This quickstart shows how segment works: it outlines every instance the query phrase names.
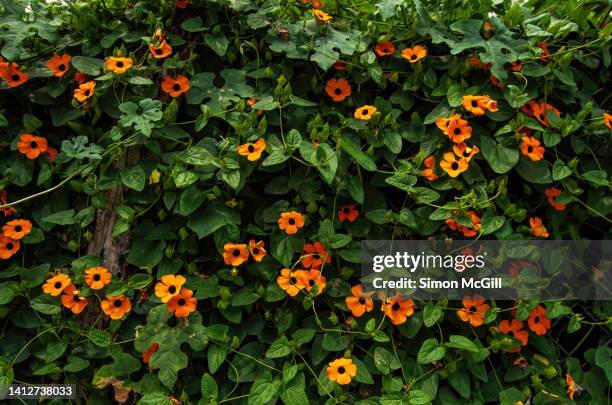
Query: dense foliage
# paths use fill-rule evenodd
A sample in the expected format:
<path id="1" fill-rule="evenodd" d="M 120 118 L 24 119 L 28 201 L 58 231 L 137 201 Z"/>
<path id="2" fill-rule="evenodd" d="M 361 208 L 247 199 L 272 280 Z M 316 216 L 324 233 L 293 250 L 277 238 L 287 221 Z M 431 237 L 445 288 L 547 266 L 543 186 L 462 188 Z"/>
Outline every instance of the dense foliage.
<path id="1" fill-rule="evenodd" d="M 611 7 L 607 1 L 431 1 L 205 0 L 149 1 L 101 0 L 61 2 L 0 0 L 0 192 L 3 226 L 0 241 L 0 395 L 3 383 L 78 383 L 80 403 L 238 403 L 483 404 L 609 403 L 612 372 L 609 302 L 497 302 L 469 296 L 461 302 L 412 300 L 408 297 L 370 297 L 359 286 L 359 242 L 364 239 L 530 239 L 609 239 L 612 209 L 610 190 L 610 69 Z M 511 270 L 518 276 L 528 260 Z"/>

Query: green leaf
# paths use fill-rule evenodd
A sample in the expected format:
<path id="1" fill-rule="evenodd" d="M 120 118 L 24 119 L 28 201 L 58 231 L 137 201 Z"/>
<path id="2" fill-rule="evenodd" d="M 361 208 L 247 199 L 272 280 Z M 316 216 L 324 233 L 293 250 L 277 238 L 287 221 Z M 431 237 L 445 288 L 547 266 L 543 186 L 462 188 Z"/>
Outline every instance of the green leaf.
<path id="1" fill-rule="evenodd" d="M 74 214 L 75 216 L 75 209 L 70 209 L 68 210 L 61 211 L 47 216 L 42 219 L 43 222 L 60 225 L 70 225 L 75 223 Z"/>
<path id="2" fill-rule="evenodd" d="M 552 176 L 553 180 L 558 181 L 570 176 L 572 173 L 571 169 L 570 169 L 562 160 L 558 159 L 554 163 L 552 171 Z"/>
<path id="3" fill-rule="evenodd" d="M 136 166 L 131 166 L 124 170 L 120 172 L 121 179 L 123 184 L 128 187 L 137 191 L 141 191 L 145 188 L 146 182 L 146 174 L 143 168 L 139 165 L 134 165 Z"/>
<path id="4" fill-rule="evenodd" d="M 73 56 L 70 61 L 73 67 L 78 71 L 86 74 L 92 76 L 96 76 L 100 75 L 104 67 L 104 60 L 82 56 Z"/>
<path id="5" fill-rule="evenodd" d="M 216 400 L 218 397 L 218 386 L 214 378 L 210 374 L 206 373 L 202 375 L 201 384 L 201 390 L 205 403 L 208 403 L 208 401 Z"/>
<path id="6" fill-rule="evenodd" d="M 382 347 L 377 347 L 374 352 L 374 363 L 377 369 L 384 375 L 388 375 L 391 371 L 399 369 L 401 366 L 399 359 L 395 357 L 396 356 L 386 349 Z"/>
<path id="7" fill-rule="evenodd" d="M 218 370 L 225 360 L 227 355 L 228 348 L 213 344 L 208 348 L 207 358 L 209 371 L 213 374 Z"/>
<path id="8" fill-rule="evenodd" d="M 195 214 L 191 216 L 186 225 L 197 234 L 200 239 L 211 234 L 222 227 L 229 224 L 234 224 L 238 225 L 242 222 L 240 216 L 237 211 L 222 204 L 217 203 L 213 203 L 208 205 L 203 209 L 198 210 Z"/>
<path id="9" fill-rule="evenodd" d="M 288 355 L 293 352 L 292 348 L 287 337 L 284 336 L 272 342 L 266 353 L 264 357 L 271 358 L 279 358 L 284 357 Z"/>
<path id="10" fill-rule="evenodd" d="M 248 400 L 248 405 L 265 405 L 272 401 L 277 395 L 282 382 L 281 380 L 273 379 L 272 375 L 268 372 L 265 372 L 264 374 L 255 380 L 249 393 Z"/>
<path id="11" fill-rule="evenodd" d="M 158 100 L 153 100 L 148 98 L 138 102 L 138 104 L 130 101 L 120 104 L 119 109 L 122 113 L 119 122 L 122 126 L 127 127 L 132 126 L 146 136 L 150 136 L 156 122 L 160 121 L 163 117 L 162 102 Z"/>
<path id="12" fill-rule="evenodd" d="M 376 5 L 378 11 L 383 21 L 386 21 L 392 17 L 394 17 L 399 10 L 400 7 L 405 6 L 405 0 L 380 0 Z"/>
<path id="13" fill-rule="evenodd" d="M 480 351 L 479 347 L 475 344 L 469 339 L 463 336 L 459 335 L 451 335 L 448 342 L 444 345 L 447 347 L 461 349 L 473 352 L 478 352 Z"/>
<path id="14" fill-rule="evenodd" d="M 524 158 L 519 160 L 519 162 L 516 167 L 516 170 L 523 179 L 532 183 L 539 184 L 547 184 L 552 183 L 553 179 L 552 179 L 550 171 L 546 161 L 542 160 L 536 162 L 532 161 L 528 158 Z"/>
<path id="15" fill-rule="evenodd" d="M 62 154 L 68 157 L 78 159 L 101 159 L 101 155 L 104 151 L 104 148 L 93 143 L 89 143 L 89 139 L 85 135 L 80 135 L 69 140 L 63 140 L 61 146 Z"/>
<path id="16" fill-rule="evenodd" d="M 411 390 L 409 393 L 408 400 L 409 404 L 414 405 L 422 405 L 429 404 L 432 400 L 431 396 L 426 392 L 421 390 Z"/>
<path id="17" fill-rule="evenodd" d="M 229 69 L 224 69 L 220 74 L 225 86 L 220 88 L 215 85 L 215 74 L 208 72 L 197 73 L 191 80 L 191 88 L 187 95 L 187 104 L 201 104 L 204 99 L 210 99 L 205 105 L 209 107 L 212 114 L 220 113 L 228 106 L 232 103 L 254 96 L 254 91 L 252 87 L 246 84 L 246 74 L 243 70 Z"/>
<path id="18" fill-rule="evenodd" d="M 462 98 L 464 94 L 464 88 L 459 84 L 453 84 L 448 88 L 447 93 L 447 98 L 448 102 L 451 107 L 458 107 L 462 105 Z"/>
<path id="19" fill-rule="evenodd" d="M 434 303 L 428 302 L 425 306 L 423 312 L 423 322 L 426 327 L 430 327 L 437 323 L 443 317 L 444 313 L 442 309 L 437 305 L 432 304 Z"/>
<path id="20" fill-rule="evenodd" d="M 224 34 L 222 30 L 216 30 L 218 31 L 213 30 L 213 34 L 204 34 L 204 40 L 207 45 L 219 56 L 223 56 L 226 54 L 229 42 Z"/>
<path id="21" fill-rule="evenodd" d="M 441 360 L 445 356 L 446 352 L 445 347 L 439 345 L 437 339 L 433 338 L 428 338 L 430 339 L 425 340 L 419 350 L 417 357 L 417 362 L 420 364 L 429 364 L 435 361 Z"/>
<path id="22" fill-rule="evenodd" d="M 483 135 L 481 138 L 481 147 L 483 155 L 493 170 L 497 173 L 502 174 L 507 172 L 515 166 L 519 160 L 519 151 L 515 148 L 509 148 L 500 144 L 491 138 Z"/>
<path id="23" fill-rule="evenodd" d="M 357 163 L 367 171 L 373 171 L 377 170 L 377 166 L 371 158 L 363 152 L 361 151 L 360 147 L 355 144 L 347 138 L 342 138 L 340 145 L 343 151 L 345 152 L 355 159 Z"/>
<path id="24" fill-rule="evenodd" d="M 330 24 L 326 28 L 326 35 L 318 36 L 312 49 L 315 52 L 311 55 L 310 60 L 315 62 L 324 70 L 328 69 L 339 59 L 341 54 L 348 55 L 354 55 L 360 36 L 359 31 L 351 30 L 353 31 L 342 32 L 335 30 Z"/>

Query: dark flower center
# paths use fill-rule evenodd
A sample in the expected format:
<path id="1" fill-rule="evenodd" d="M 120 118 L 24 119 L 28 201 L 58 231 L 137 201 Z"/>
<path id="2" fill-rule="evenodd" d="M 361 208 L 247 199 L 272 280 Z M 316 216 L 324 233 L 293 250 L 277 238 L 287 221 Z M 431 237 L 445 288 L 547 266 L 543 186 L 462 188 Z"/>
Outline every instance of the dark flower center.
<path id="1" fill-rule="evenodd" d="M 174 286 L 170 286 L 168 290 L 170 294 L 174 294 L 176 291 L 176 287 Z"/>
<path id="2" fill-rule="evenodd" d="M 175 91 L 179 91 L 181 88 L 180 84 L 176 83 L 175 83 L 172 88 Z"/>
<path id="3" fill-rule="evenodd" d="M 387 53 L 386 54 L 390 53 L 390 50 L 389 49 L 385 47 L 384 49 L 383 47 L 383 53 Z"/>
<path id="4" fill-rule="evenodd" d="M 528 146 L 527 151 L 529 152 L 527 153 L 531 153 L 533 152 L 533 148 L 532 146 Z"/>
<path id="5" fill-rule="evenodd" d="M 10 251 L 11 250 L 13 250 L 14 246 L 15 245 L 11 242 L 10 242 L 6 244 L 6 249 Z"/>
<path id="6" fill-rule="evenodd" d="M 39 146 L 38 145 L 36 141 L 32 141 L 31 143 L 30 141 L 30 147 L 34 149 L 35 149 Z"/>
<path id="7" fill-rule="evenodd" d="M 59 72 L 60 71 L 64 71 L 66 70 L 66 66 L 64 64 L 60 64 L 58 67 Z"/>
<path id="8" fill-rule="evenodd" d="M 395 302 L 392 306 L 392 310 L 395 311 L 396 311 L 400 309 L 400 304 L 396 302 L 396 304 Z"/>
<path id="9" fill-rule="evenodd" d="M 457 135 L 461 134 L 461 129 L 457 127 L 456 127 L 453 132 L 454 132 L 455 135 Z"/>
<path id="10" fill-rule="evenodd" d="M 238 249 L 234 249 L 232 253 L 233 255 L 233 256 L 237 257 L 241 255 L 241 251 Z"/>
<path id="11" fill-rule="evenodd" d="M 514 336 L 514 331 L 510 330 L 511 331 L 508 331 L 507 335 L 513 338 L 514 338 L 515 334 Z"/>
<path id="12" fill-rule="evenodd" d="M 249 143 L 247 150 L 248 148 L 248 152 L 250 153 L 253 153 L 255 150 L 254 146 L 250 144 Z"/>
<path id="13" fill-rule="evenodd" d="M 314 280 L 312 279 L 310 280 L 309 281 L 309 286 L 311 286 L 311 287 L 315 285 L 316 284 Z"/>
<path id="14" fill-rule="evenodd" d="M 179 306 L 184 306 L 186 303 L 185 299 L 181 298 L 180 298 L 177 303 L 178 303 Z"/>
<path id="15" fill-rule="evenodd" d="M 344 207 L 343 209 L 343 213 L 348 214 L 349 214 L 350 210 L 348 207 Z"/>
<path id="16" fill-rule="evenodd" d="M 155 48 L 155 52 L 157 55 L 161 55 L 163 53 L 162 49 L 158 49 L 160 48 L 156 49 Z"/>
<path id="17" fill-rule="evenodd" d="M 288 221 L 289 224 L 291 225 L 295 225 L 295 220 L 294 218 L 290 218 Z"/>
<path id="18" fill-rule="evenodd" d="M 16 225 L 14 228 L 15 231 L 17 232 L 21 232 L 22 230 L 22 226 L 20 225 Z"/>
<path id="19" fill-rule="evenodd" d="M 73 295 L 73 301 L 75 302 L 79 302 L 81 300 L 79 296 L 77 295 Z"/>
<path id="20" fill-rule="evenodd" d="M 342 90 L 339 88 L 335 88 L 334 91 L 335 94 L 338 95 L 342 94 Z"/>
<path id="21" fill-rule="evenodd" d="M 475 306 L 471 306 L 470 308 L 469 306 L 468 312 L 471 313 L 475 313 L 477 312 L 477 308 Z"/>
<path id="22" fill-rule="evenodd" d="M 464 158 L 465 157 L 469 157 L 470 155 L 466 149 L 463 153 Z"/>
<path id="23" fill-rule="evenodd" d="M 102 277 L 98 274 L 96 274 L 93 276 L 93 280 L 95 281 L 99 281 L 101 278 Z"/>
<path id="24" fill-rule="evenodd" d="M 294 277 L 290 277 L 289 281 L 290 281 L 291 284 L 295 284 L 297 283 L 297 279 Z"/>
<path id="25" fill-rule="evenodd" d="M 261 251 L 257 248 L 254 248 L 252 252 L 254 255 L 258 255 L 260 252 Z"/>
<path id="26" fill-rule="evenodd" d="M 84 91 L 85 96 L 89 96 L 90 94 L 90 90 L 88 89 Z"/>
<path id="27" fill-rule="evenodd" d="M 453 170 L 457 170 L 459 167 L 459 166 L 457 162 L 453 162 L 451 165 L 451 167 Z"/>
<path id="28" fill-rule="evenodd" d="M 62 287 L 62 283 L 60 282 L 56 282 L 54 285 L 55 288 L 58 289 Z"/>
<path id="29" fill-rule="evenodd" d="M 540 322 L 540 318 L 541 317 L 538 316 L 534 317 L 534 323 L 536 323 L 536 324 Z"/>
<path id="30" fill-rule="evenodd" d="M 338 373 L 340 374 L 344 374 L 346 370 L 345 369 L 343 366 L 340 366 L 338 369 Z"/>
<path id="31" fill-rule="evenodd" d="M 362 112 L 363 117 L 364 116 L 368 115 L 369 112 L 368 109 L 364 109 Z"/>
<path id="32" fill-rule="evenodd" d="M 474 107 L 474 108 L 478 106 L 478 103 L 474 100 L 472 100 L 471 103 L 472 107 Z"/>
<path id="33" fill-rule="evenodd" d="M 15 74 L 11 76 L 11 80 L 14 81 L 18 81 L 20 80 L 20 76 L 17 74 Z"/>
<path id="34" fill-rule="evenodd" d="M 116 64 L 116 65 L 118 68 L 122 68 L 124 67 L 124 63 L 122 61 L 118 61 Z"/>
<path id="35" fill-rule="evenodd" d="M 115 300 L 113 305 L 117 308 L 121 307 L 122 305 L 122 301 L 118 299 L 116 300 Z"/>
<path id="36" fill-rule="evenodd" d="M 360 297 L 359 300 L 359 304 L 364 305 L 365 305 L 366 301 L 367 300 L 363 297 Z"/>

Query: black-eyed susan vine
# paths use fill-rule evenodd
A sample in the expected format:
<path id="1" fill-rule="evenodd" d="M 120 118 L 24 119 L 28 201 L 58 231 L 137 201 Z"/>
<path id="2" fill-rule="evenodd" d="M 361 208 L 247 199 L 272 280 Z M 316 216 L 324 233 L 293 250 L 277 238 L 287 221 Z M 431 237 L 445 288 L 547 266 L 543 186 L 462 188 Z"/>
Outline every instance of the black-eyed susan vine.
<path id="1" fill-rule="evenodd" d="M 174 1 L 78 0 L 68 2 L 0 0 L 0 286 L 0 398 L 9 383 L 68 383 L 78 385 L 78 403 L 198 404 L 227 403 L 485 404 L 609 403 L 610 393 L 610 306 L 608 302 L 532 301 L 498 302 L 471 295 L 459 302 L 418 300 L 402 295 L 374 296 L 358 282 L 361 239 L 608 239 L 612 212 L 609 151 L 612 122 L 610 111 L 610 5 L 604 0 L 584 2 L 462 2 L 381 0 L 373 2 L 303 0 L 277 1 L 178 0 Z M 515 278 L 534 269 L 527 259 L 514 262 L 507 272 Z"/>

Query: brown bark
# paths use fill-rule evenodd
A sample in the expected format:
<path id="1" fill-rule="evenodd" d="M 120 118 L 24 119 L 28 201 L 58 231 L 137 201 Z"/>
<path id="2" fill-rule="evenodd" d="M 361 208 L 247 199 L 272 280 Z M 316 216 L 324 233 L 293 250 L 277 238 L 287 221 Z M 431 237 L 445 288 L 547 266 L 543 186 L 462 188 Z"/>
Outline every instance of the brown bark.
<path id="1" fill-rule="evenodd" d="M 125 279 L 128 277 L 128 265 L 125 260 L 131 244 L 131 233 L 128 231 L 115 238 L 112 234 L 117 218 L 116 207 L 122 204 L 123 200 L 124 185 L 120 185 L 110 190 L 105 193 L 105 206 L 101 209 L 97 209 L 93 237 L 89 243 L 87 249 L 88 255 L 101 257 L 104 261 L 104 266 L 112 273 L 114 278 Z M 142 148 L 137 146 L 125 151 L 118 164 L 119 167 L 126 167 L 136 163 L 141 160 L 141 156 Z M 88 326 L 93 325 L 100 316 L 101 309 L 98 302 L 90 302 L 83 317 L 83 325 Z M 99 328 L 105 325 L 98 325 Z"/>

